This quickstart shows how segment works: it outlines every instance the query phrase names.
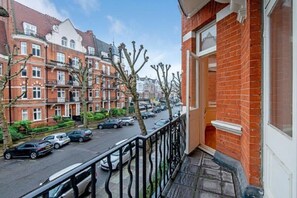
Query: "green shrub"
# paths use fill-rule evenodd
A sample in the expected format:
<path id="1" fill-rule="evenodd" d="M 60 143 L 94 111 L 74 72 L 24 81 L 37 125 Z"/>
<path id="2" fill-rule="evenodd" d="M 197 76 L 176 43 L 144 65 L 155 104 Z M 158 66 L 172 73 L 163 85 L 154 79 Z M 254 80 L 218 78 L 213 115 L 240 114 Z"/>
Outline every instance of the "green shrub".
<path id="1" fill-rule="evenodd" d="M 105 118 L 105 114 L 101 113 L 95 113 L 94 116 L 94 120 L 101 120 Z"/>
<path id="2" fill-rule="evenodd" d="M 60 116 L 55 115 L 53 118 L 53 121 L 54 119 L 57 123 L 58 122 L 62 121 L 62 117 Z"/>
<path id="3" fill-rule="evenodd" d="M 21 121 L 17 121 L 13 123 L 11 127 L 15 128 L 18 132 L 23 131 L 27 132 L 31 130 L 31 121 L 25 120 Z"/>
<path id="4" fill-rule="evenodd" d="M 71 127 L 75 125 L 75 121 L 72 120 L 62 123 L 66 125 L 66 127 Z"/>
<path id="5" fill-rule="evenodd" d="M 101 109 L 100 113 L 106 114 L 108 111 L 109 110 L 102 108 L 104 109 Z"/>
<path id="6" fill-rule="evenodd" d="M 50 127 L 44 126 L 46 127 L 33 128 L 32 131 L 34 133 L 39 133 L 49 131 Z"/>
<path id="7" fill-rule="evenodd" d="M 9 131 L 11 135 L 13 141 L 14 141 L 24 138 L 25 136 L 17 131 L 17 129 L 11 126 L 9 126 Z M 1 127 L 0 130 L 0 142 L 3 143 L 3 133 Z"/>
<path id="8" fill-rule="evenodd" d="M 62 120 L 62 122 L 65 122 L 72 121 L 72 119 L 68 117 L 63 117 Z"/>
<path id="9" fill-rule="evenodd" d="M 57 125 L 59 128 L 66 127 L 67 126 L 66 122 L 60 122 L 62 123 L 58 123 Z"/>

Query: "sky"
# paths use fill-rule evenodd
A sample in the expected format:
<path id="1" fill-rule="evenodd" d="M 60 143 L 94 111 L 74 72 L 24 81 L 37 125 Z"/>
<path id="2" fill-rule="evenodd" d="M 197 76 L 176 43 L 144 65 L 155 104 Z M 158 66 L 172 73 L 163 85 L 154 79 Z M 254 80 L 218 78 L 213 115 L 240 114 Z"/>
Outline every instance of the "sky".
<path id="1" fill-rule="evenodd" d="M 160 62 L 171 65 L 170 73 L 175 73 L 181 70 L 181 15 L 178 6 L 177 0 L 127 0 L 122 1 L 116 0 L 15 0 L 29 7 L 38 11 L 55 17 L 62 21 L 68 18 L 71 20 L 75 27 L 83 31 L 92 30 L 97 38 L 107 43 L 113 43 L 117 46 L 124 41 L 128 49 L 132 48 L 131 42 L 135 40 L 137 48 L 142 44 L 147 51 L 147 55 L 149 56 L 149 60 L 139 74 L 142 77 L 146 76 L 155 79 L 157 75 L 150 65 L 155 65 Z M 143 61 L 142 55 L 138 62 L 139 66 Z"/>

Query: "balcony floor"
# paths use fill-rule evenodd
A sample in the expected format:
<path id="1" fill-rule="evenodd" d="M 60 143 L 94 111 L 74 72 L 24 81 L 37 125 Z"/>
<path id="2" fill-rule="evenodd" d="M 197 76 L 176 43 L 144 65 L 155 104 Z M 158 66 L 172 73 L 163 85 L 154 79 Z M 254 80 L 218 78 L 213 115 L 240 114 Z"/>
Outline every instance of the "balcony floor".
<path id="1" fill-rule="evenodd" d="M 234 174 L 230 171 L 214 162 L 212 156 L 204 152 L 199 149 L 197 149 L 186 157 L 177 175 L 169 189 L 165 197 L 170 198 L 222 198 L 241 197 L 239 188 L 237 180 Z"/>

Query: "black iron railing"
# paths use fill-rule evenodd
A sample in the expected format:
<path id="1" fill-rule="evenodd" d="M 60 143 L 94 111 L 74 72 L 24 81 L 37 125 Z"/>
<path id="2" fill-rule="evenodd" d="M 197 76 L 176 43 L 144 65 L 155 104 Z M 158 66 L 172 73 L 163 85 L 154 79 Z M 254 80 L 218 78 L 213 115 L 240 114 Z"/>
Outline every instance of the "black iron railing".
<path id="1" fill-rule="evenodd" d="M 86 170 L 90 170 L 91 174 L 90 180 L 91 192 L 90 197 L 102 196 L 115 197 L 160 197 L 166 186 L 180 165 L 182 161 L 186 145 L 185 138 L 186 117 L 183 115 L 171 121 L 163 127 L 145 136 L 139 135 L 130 139 L 85 163 L 50 182 L 24 195 L 25 198 L 42 197 L 48 197 L 49 191 L 54 188 L 66 182 L 70 181 L 71 187 L 74 197 L 78 197 L 79 191 L 76 180 L 76 175 Z M 106 178 L 96 173 L 96 169 L 100 164 L 109 172 Z M 105 186 L 96 186 L 98 180 L 105 180 Z M 112 182 L 113 177 L 118 177 L 118 182 Z M 127 156 L 129 159 L 126 166 L 124 162 Z M 116 168 L 117 172 L 111 170 Z M 119 157 L 115 161 L 115 156 Z"/>

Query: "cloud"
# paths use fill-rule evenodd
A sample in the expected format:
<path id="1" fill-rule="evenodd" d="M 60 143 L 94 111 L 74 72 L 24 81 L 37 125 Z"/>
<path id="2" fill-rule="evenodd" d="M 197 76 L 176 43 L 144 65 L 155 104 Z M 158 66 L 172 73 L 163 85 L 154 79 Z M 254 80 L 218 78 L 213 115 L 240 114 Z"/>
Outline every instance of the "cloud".
<path id="1" fill-rule="evenodd" d="M 80 6 L 84 11 L 87 14 L 91 13 L 89 12 L 92 11 L 97 10 L 99 6 L 99 1 L 97 0 L 74 0 L 74 2 Z"/>
<path id="2" fill-rule="evenodd" d="M 127 31 L 127 29 L 125 25 L 119 20 L 109 15 L 108 14 L 107 18 L 111 24 L 110 31 L 110 32 L 115 34 L 120 35 Z"/>
<path id="3" fill-rule="evenodd" d="M 39 1 L 33 0 L 15 0 L 18 2 L 42 13 L 47 14 L 51 16 L 55 17 L 60 20 L 64 20 L 64 19 L 68 18 L 69 15 L 66 10 L 58 10 L 53 2 L 49 0 L 37 0 Z"/>

